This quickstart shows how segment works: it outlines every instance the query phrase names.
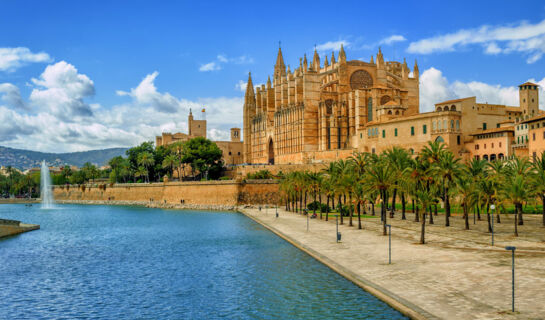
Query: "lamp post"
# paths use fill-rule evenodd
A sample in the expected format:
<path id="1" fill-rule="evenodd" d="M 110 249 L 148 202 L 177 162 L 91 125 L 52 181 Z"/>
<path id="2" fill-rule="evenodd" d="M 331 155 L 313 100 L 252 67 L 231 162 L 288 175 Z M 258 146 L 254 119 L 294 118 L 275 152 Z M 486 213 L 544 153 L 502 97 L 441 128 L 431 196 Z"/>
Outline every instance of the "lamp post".
<path id="1" fill-rule="evenodd" d="M 277 219 L 279 215 L 278 214 L 278 206 L 275 207 L 276 213 L 276 217 Z"/>
<path id="2" fill-rule="evenodd" d="M 491 238 L 491 245 L 494 246 L 494 212 L 495 206 L 493 203 L 491 206 L 490 204 L 491 214 L 491 227 L 492 231 Z"/>
<path id="3" fill-rule="evenodd" d="M 304 211 L 306 214 L 306 216 L 307 220 L 306 218 L 307 224 L 307 231 L 309 231 L 309 216 L 308 212 Z"/>
<path id="4" fill-rule="evenodd" d="M 389 249 L 388 254 L 389 260 L 389 264 L 391 264 L 391 224 L 386 224 L 386 227 L 388 227 L 389 241 Z"/>
<path id="5" fill-rule="evenodd" d="M 506 246 L 505 249 L 509 251 L 509 250 L 512 251 L 512 312 L 515 312 L 515 253 L 516 247 L 514 246 Z"/>

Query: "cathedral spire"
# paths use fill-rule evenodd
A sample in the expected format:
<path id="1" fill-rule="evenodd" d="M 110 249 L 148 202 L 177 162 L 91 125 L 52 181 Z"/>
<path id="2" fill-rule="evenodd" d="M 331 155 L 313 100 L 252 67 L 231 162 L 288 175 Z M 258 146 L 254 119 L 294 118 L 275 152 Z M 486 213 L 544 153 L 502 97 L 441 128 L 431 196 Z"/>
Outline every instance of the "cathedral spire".
<path id="1" fill-rule="evenodd" d="M 324 67 L 328 67 L 329 65 L 328 58 L 326 54 L 325 56 L 324 63 Z"/>
<path id="2" fill-rule="evenodd" d="M 346 56 L 343 45 L 341 42 L 341 47 L 339 53 L 339 61 L 341 64 L 346 62 Z"/>
<path id="3" fill-rule="evenodd" d="M 371 54 L 371 58 L 370 63 L 373 64 L 374 64 L 374 58 Z"/>
<path id="4" fill-rule="evenodd" d="M 331 60 L 331 64 L 332 66 L 336 63 L 335 58 L 334 52 L 332 52 Z"/>
<path id="5" fill-rule="evenodd" d="M 419 71 L 417 63 L 417 61 L 415 58 L 415 62 L 413 70 L 413 77 L 418 78 L 419 76 Z"/>
<path id="6" fill-rule="evenodd" d="M 279 46 L 276 63 L 274 68 L 275 72 L 275 79 L 281 76 L 285 75 L 285 66 L 281 49 L 281 47 Z"/>
<path id="7" fill-rule="evenodd" d="M 251 72 L 249 72 L 248 80 L 245 95 L 245 105 L 246 105 L 250 103 L 255 103 L 255 96 L 254 89 L 251 76 Z"/>
<path id="8" fill-rule="evenodd" d="M 320 59 L 316 49 L 316 47 L 315 47 L 313 59 L 313 64 L 312 62 L 313 68 L 314 70 L 318 71 L 320 68 Z"/>
<path id="9" fill-rule="evenodd" d="M 269 75 L 268 78 L 266 86 L 267 89 L 271 89 L 271 80 Z"/>
<path id="10" fill-rule="evenodd" d="M 308 63 L 307 59 L 306 54 L 304 54 L 303 65 L 304 70 L 302 71 L 306 72 L 308 67 Z"/>

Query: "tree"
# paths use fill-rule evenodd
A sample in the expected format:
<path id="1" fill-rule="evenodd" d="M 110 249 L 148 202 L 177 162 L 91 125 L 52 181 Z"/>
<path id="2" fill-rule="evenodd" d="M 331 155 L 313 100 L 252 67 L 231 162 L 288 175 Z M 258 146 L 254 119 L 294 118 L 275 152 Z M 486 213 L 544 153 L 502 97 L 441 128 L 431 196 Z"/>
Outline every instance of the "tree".
<path id="1" fill-rule="evenodd" d="M 175 167 L 177 162 L 176 157 L 172 154 L 170 154 L 165 157 L 162 163 L 162 167 L 168 169 L 169 177 L 172 177 L 173 172 L 173 168 Z"/>
<path id="2" fill-rule="evenodd" d="M 151 168 L 155 163 L 155 161 L 152 153 L 146 151 L 139 154 L 138 158 L 138 162 L 139 166 L 144 168 L 146 172 L 146 179 L 148 183 L 150 182 L 149 177 L 149 168 Z"/>
<path id="3" fill-rule="evenodd" d="M 502 191 L 506 198 L 510 199 L 515 206 L 514 221 L 514 235 L 518 237 L 518 218 L 522 213 L 522 204 L 531 196 L 531 192 L 527 186 L 525 179 L 521 174 L 516 173 L 508 176 L 506 182 L 503 186 Z"/>
<path id="4" fill-rule="evenodd" d="M 454 154 L 449 151 L 444 151 L 439 154 L 438 160 L 434 162 L 431 169 L 432 175 L 436 176 L 441 183 L 442 195 L 445 205 L 445 226 L 450 226 L 450 198 L 449 191 L 451 187 L 453 187 L 455 177 L 461 174 L 462 170 L 459 162 L 459 158 L 455 158 Z"/>
<path id="5" fill-rule="evenodd" d="M 386 226 L 387 222 L 386 215 L 386 209 L 388 197 L 388 191 L 391 189 L 395 182 L 395 174 L 393 170 L 388 165 L 383 157 L 378 161 L 374 161 L 369 167 L 364 176 L 364 180 L 367 185 L 368 189 L 374 189 L 378 190 L 381 201 L 381 214 L 383 225 L 383 235 L 387 235 Z"/>
<path id="6" fill-rule="evenodd" d="M 541 155 L 535 158 L 532 164 L 533 168 L 531 179 L 531 183 L 532 189 L 534 189 L 536 193 L 539 197 L 542 203 L 542 225 L 545 226 L 545 150 Z"/>
<path id="7" fill-rule="evenodd" d="M 208 178 L 209 176 L 214 179 L 219 178 L 220 175 L 223 169 L 223 163 L 221 160 L 222 156 L 222 152 L 215 143 L 203 137 L 197 137 L 192 139 L 191 139 L 186 142 L 182 151 L 182 162 L 190 165 L 192 169 L 194 177 L 203 177 Z"/>

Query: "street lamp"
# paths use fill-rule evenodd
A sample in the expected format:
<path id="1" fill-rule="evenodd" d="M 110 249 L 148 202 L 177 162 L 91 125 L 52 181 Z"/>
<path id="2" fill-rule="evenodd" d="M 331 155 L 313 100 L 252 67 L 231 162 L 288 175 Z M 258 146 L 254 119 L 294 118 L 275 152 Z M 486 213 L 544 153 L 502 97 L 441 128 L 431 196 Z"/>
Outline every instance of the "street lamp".
<path id="1" fill-rule="evenodd" d="M 494 204 L 490 205 L 490 206 L 492 218 L 491 216 L 491 226 L 492 232 L 491 245 L 494 246 L 494 213 L 495 205 Z"/>
<path id="2" fill-rule="evenodd" d="M 512 251 L 512 312 L 515 312 L 515 253 L 516 247 L 514 246 L 506 246 L 505 249 L 509 251 L 509 250 Z"/>
<path id="3" fill-rule="evenodd" d="M 389 264 L 391 264 L 391 224 L 386 224 L 386 227 L 388 227 L 389 241 L 389 250 L 388 254 L 389 258 Z"/>
<path id="4" fill-rule="evenodd" d="M 276 211 L 276 218 L 278 218 L 278 206 L 275 207 Z"/>

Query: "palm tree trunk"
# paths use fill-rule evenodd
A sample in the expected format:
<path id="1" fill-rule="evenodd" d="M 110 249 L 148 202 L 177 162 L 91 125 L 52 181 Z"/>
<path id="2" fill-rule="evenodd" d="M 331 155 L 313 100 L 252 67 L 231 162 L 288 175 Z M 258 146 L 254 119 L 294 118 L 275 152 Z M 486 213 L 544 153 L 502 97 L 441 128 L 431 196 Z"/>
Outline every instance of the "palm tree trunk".
<path id="1" fill-rule="evenodd" d="M 326 216 L 325 221 L 328 221 L 329 209 L 329 205 L 330 197 L 331 196 L 327 195 L 327 201 L 326 212 Z"/>
<path id="2" fill-rule="evenodd" d="M 382 191 L 383 196 L 381 206 L 381 213 L 383 217 L 383 235 L 386 236 L 387 234 L 387 226 L 386 228 L 387 220 L 386 210 L 387 202 L 387 194 L 385 190 Z"/>
<path id="3" fill-rule="evenodd" d="M 476 206 L 477 214 L 477 218 L 480 222 L 481 220 L 481 214 L 480 216 L 481 206 L 479 205 Z"/>
<path id="4" fill-rule="evenodd" d="M 429 222 L 430 225 L 434 224 L 433 216 L 432 211 L 432 207 L 430 204 L 429 209 L 428 207 L 430 217 Z"/>
<path id="5" fill-rule="evenodd" d="M 401 195 L 402 209 L 402 220 L 406 220 L 406 214 L 405 216 L 406 210 L 406 202 L 405 195 L 402 191 Z M 545 218 L 545 215 L 544 216 Z"/>
<path id="6" fill-rule="evenodd" d="M 426 215 L 426 211 L 423 211 L 423 214 L 421 226 L 421 235 L 420 242 L 421 244 L 425 244 L 425 231 Z"/>
<path id="7" fill-rule="evenodd" d="M 521 211 L 522 210 L 518 208 L 521 207 L 521 204 L 515 204 L 516 212 L 515 210 L 514 219 L 514 227 L 515 225 L 514 234 L 517 238 L 518 236 L 518 221 L 517 221 L 519 210 Z"/>
<path id="8" fill-rule="evenodd" d="M 352 197 L 352 193 L 349 193 L 349 222 L 349 226 L 353 226 L 353 208 Z"/>
<path id="9" fill-rule="evenodd" d="M 342 225 L 344 222 L 342 211 L 343 208 L 341 195 L 339 195 L 338 198 L 338 212 L 340 216 L 340 224 Z"/>
<path id="10" fill-rule="evenodd" d="M 465 223 L 465 229 L 468 230 L 469 230 L 469 220 L 467 207 L 464 202 L 463 207 Z"/>
<path id="11" fill-rule="evenodd" d="M 358 229 L 362 229 L 361 218 L 361 211 L 360 204 L 358 201 Z"/>
<path id="12" fill-rule="evenodd" d="M 314 204 L 313 215 L 317 214 L 316 213 L 316 200 L 317 196 L 315 191 L 314 194 L 314 198 L 313 196 L 314 202 Z"/>
<path id="13" fill-rule="evenodd" d="M 394 218 L 395 212 L 395 207 L 396 199 L 397 189 L 396 187 L 393 191 L 392 200 L 392 207 L 390 213 L 390 218 Z"/>
<path id="14" fill-rule="evenodd" d="M 499 210 L 497 208 L 496 210 L 496 215 L 497 213 L 496 219 L 498 224 L 499 224 L 501 223 L 500 214 Z"/>
<path id="15" fill-rule="evenodd" d="M 412 211 L 414 214 L 415 210 L 415 201 L 416 200 L 412 199 Z"/>
<path id="16" fill-rule="evenodd" d="M 542 225 L 545 226 L 545 195 L 542 194 L 541 196 L 542 204 Z"/>
<path id="17" fill-rule="evenodd" d="M 318 199 L 320 207 L 320 220 L 322 220 L 322 213 L 323 213 L 321 200 L 321 196 L 322 196 L 321 192 L 319 192 L 319 196 Z"/>
<path id="18" fill-rule="evenodd" d="M 372 217 L 373 216 L 377 215 L 375 213 L 375 203 L 373 202 L 371 202 L 372 213 Z"/>
<path id="19" fill-rule="evenodd" d="M 487 214 L 488 228 L 488 232 L 490 233 L 492 232 L 491 221 L 490 217 L 489 206 L 487 206 Z"/>
<path id="20" fill-rule="evenodd" d="M 335 196 L 334 193 L 331 197 L 332 206 L 330 207 L 333 209 L 335 209 Z M 329 195 L 328 198 L 329 200 Z"/>
<path id="21" fill-rule="evenodd" d="M 438 208 L 437 203 L 435 203 L 434 208 L 434 215 L 437 216 L 438 216 Z"/>
<path id="22" fill-rule="evenodd" d="M 413 207 L 413 209 L 415 213 L 415 220 L 413 221 L 418 222 L 419 222 L 419 207 L 417 206 L 415 207 Z"/>
<path id="23" fill-rule="evenodd" d="M 448 193 L 448 188 L 445 188 L 445 195 L 444 193 L 445 199 L 445 226 L 448 227 L 450 226 L 450 203 Z"/>
<path id="24" fill-rule="evenodd" d="M 520 208 L 521 207 L 519 211 L 518 220 L 518 225 L 524 225 L 523 216 L 522 204 L 520 204 Z"/>

